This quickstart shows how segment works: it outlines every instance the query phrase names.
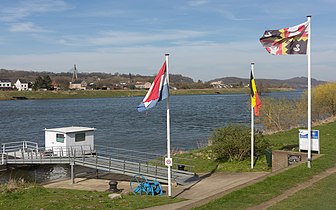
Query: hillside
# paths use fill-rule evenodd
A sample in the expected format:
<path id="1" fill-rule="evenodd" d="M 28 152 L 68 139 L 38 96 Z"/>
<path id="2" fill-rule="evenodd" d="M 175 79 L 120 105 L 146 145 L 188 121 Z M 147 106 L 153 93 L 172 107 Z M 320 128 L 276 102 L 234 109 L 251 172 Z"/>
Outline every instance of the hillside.
<path id="1" fill-rule="evenodd" d="M 287 87 L 296 89 L 300 89 L 307 88 L 307 77 L 295 77 L 293 78 L 284 80 L 276 79 L 256 79 L 257 86 L 270 87 Z M 222 81 L 222 83 L 227 84 L 242 84 L 244 85 L 249 84 L 249 79 L 233 77 L 222 77 L 224 78 L 220 78 L 209 81 L 211 84 L 211 82 Z M 312 79 L 312 86 L 314 86 L 325 83 L 325 81 L 315 80 L 317 79 Z"/>
<path id="2" fill-rule="evenodd" d="M 152 82 L 155 76 L 146 76 L 130 74 L 125 74 L 115 73 L 113 74 L 109 73 L 105 73 L 95 72 L 93 73 L 78 73 L 78 80 L 85 80 L 89 84 L 94 83 L 98 86 L 105 86 L 110 87 L 116 84 L 124 83 L 129 84 L 134 84 L 137 82 Z M 18 79 L 23 79 L 29 82 L 34 82 L 38 76 L 44 76 L 49 75 L 52 80 L 56 81 L 57 84 L 62 87 L 68 87 L 69 83 L 72 79 L 73 73 L 69 72 L 56 73 L 50 72 L 22 71 L 24 70 L 12 70 L 0 69 L 0 79 L 9 79 L 14 83 Z M 194 83 L 193 79 L 179 74 L 170 74 L 170 81 L 173 85 L 181 83 L 185 84 L 189 84 Z"/>
<path id="3" fill-rule="evenodd" d="M 117 87 L 114 85 L 124 83 L 128 85 L 136 84 L 138 82 L 152 82 L 155 76 L 145 76 L 137 74 L 103 73 L 98 72 L 90 73 L 84 73 L 78 72 L 78 80 L 85 80 L 88 84 L 93 83 L 99 87 Z M 34 82 L 38 76 L 44 76 L 49 75 L 51 79 L 55 81 L 60 87 L 67 88 L 72 78 L 72 73 L 70 72 L 55 73 L 51 72 L 42 72 L 18 70 L 12 70 L 0 69 L 0 79 L 9 79 L 13 83 L 18 79 L 23 79 L 29 82 Z M 220 81 L 224 84 L 229 85 L 231 84 L 235 87 L 244 86 L 250 83 L 248 78 L 226 77 L 214 79 L 204 83 L 200 81 L 194 82 L 192 78 L 184 76 L 180 74 L 170 74 L 170 81 L 171 85 L 180 89 L 194 89 L 211 88 L 210 83 Z M 258 87 L 269 88 L 275 87 L 276 88 L 282 87 L 283 88 L 291 88 L 298 89 L 307 88 L 307 77 L 297 77 L 285 80 L 273 79 L 257 79 L 256 82 Z M 326 82 L 313 79 L 312 78 L 312 85 L 315 86 Z"/>

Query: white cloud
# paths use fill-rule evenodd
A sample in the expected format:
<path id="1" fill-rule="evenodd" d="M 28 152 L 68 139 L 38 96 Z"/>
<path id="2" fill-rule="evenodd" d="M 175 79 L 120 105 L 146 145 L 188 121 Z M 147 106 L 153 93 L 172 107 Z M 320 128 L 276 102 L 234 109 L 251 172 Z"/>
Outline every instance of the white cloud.
<path id="1" fill-rule="evenodd" d="M 11 24 L 10 28 L 9 29 L 10 32 L 48 32 L 48 31 L 40 27 L 35 25 L 31 22 L 26 22 L 24 23 L 15 23 Z"/>
<path id="2" fill-rule="evenodd" d="M 19 20 L 29 16 L 44 13 L 62 11 L 69 9 L 70 7 L 65 1 L 59 0 L 26 0 L 21 2 L 17 5 L 12 7 L 3 7 L 0 11 L 0 20 L 7 22 L 15 22 Z"/>
<path id="3" fill-rule="evenodd" d="M 208 0 L 192 0 L 188 2 L 189 5 L 193 7 L 196 7 L 201 6 L 208 3 L 210 1 Z"/>
<path id="4" fill-rule="evenodd" d="M 62 38 L 59 42 L 64 45 L 85 46 L 122 46 L 136 44 L 151 44 L 159 42 L 164 42 L 181 41 L 201 37 L 209 33 L 209 32 L 196 31 L 188 30 L 167 30 L 165 31 L 161 31 L 153 33 L 136 32 L 132 32 L 112 31 L 102 32 L 97 35 L 93 36 L 67 36 Z"/>

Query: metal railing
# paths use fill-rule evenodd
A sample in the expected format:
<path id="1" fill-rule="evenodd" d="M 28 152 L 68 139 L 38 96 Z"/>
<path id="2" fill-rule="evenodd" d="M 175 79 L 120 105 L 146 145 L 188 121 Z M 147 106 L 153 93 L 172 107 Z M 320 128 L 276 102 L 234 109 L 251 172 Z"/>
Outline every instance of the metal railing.
<path id="1" fill-rule="evenodd" d="M 25 142 L 14 142 L 2 144 L 2 164 L 73 164 L 75 163 L 83 166 L 105 171 L 121 173 L 128 175 L 142 174 L 151 179 L 166 181 L 167 177 L 167 169 L 164 163 L 165 156 L 153 153 L 143 152 L 118 148 L 114 148 L 99 145 L 95 145 L 93 149 L 91 145 L 84 145 L 63 147 L 59 146 L 51 147 L 39 147 L 37 143 L 24 141 Z M 173 176 L 192 176 L 193 172 L 193 166 L 190 164 L 192 160 L 187 158 L 174 158 L 173 171 Z M 179 165 L 183 165 L 183 170 L 177 170 Z"/>

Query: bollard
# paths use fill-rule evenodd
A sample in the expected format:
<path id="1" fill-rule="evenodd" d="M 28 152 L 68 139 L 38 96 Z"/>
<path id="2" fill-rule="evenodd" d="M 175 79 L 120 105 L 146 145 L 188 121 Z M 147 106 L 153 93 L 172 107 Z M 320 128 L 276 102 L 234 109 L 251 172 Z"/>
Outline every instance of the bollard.
<path id="1" fill-rule="evenodd" d="M 112 179 L 109 183 L 110 189 L 109 187 L 108 191 L 111 192 L 115 193 L 121 191 L 117 189 L 117 186 L 118 182 L 113 180 Z"/>
<path id="2" fill-rule="evenodd" d="M 185 165 L 179 164 L 178 166 L 177 164 L 177 169 L 183 171 L 185 170 Z"/>

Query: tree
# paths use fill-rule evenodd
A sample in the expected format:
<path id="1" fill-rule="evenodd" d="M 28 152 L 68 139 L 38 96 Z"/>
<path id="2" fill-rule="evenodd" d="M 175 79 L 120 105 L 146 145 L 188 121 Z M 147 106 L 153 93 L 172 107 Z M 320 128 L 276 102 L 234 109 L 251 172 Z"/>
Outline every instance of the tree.
<path id="1" fill-rule="evenodd" d="M 50 90 L 52 87 L 52 81 L 49 75 L 45 76 L 43 78 L 43 88 L 48 89 L 46 90 Z"/>
<path id="2" fill-rule="evenodd" d="M 41 88 L 43 85 L 43 78 L 40 76 L 38 76 L 35 81 L 33 85 L 33 90 L 37 90 Z"/>
<path id="3" fill-rule="evenodd" d="M 49 75 L 43 77 L 39 76 L 37 77 L 33 85 L 33 89 L 36 90 L 41 89 L 45 89 L 49 90 L 52 89 L 52 81 Z"/>

